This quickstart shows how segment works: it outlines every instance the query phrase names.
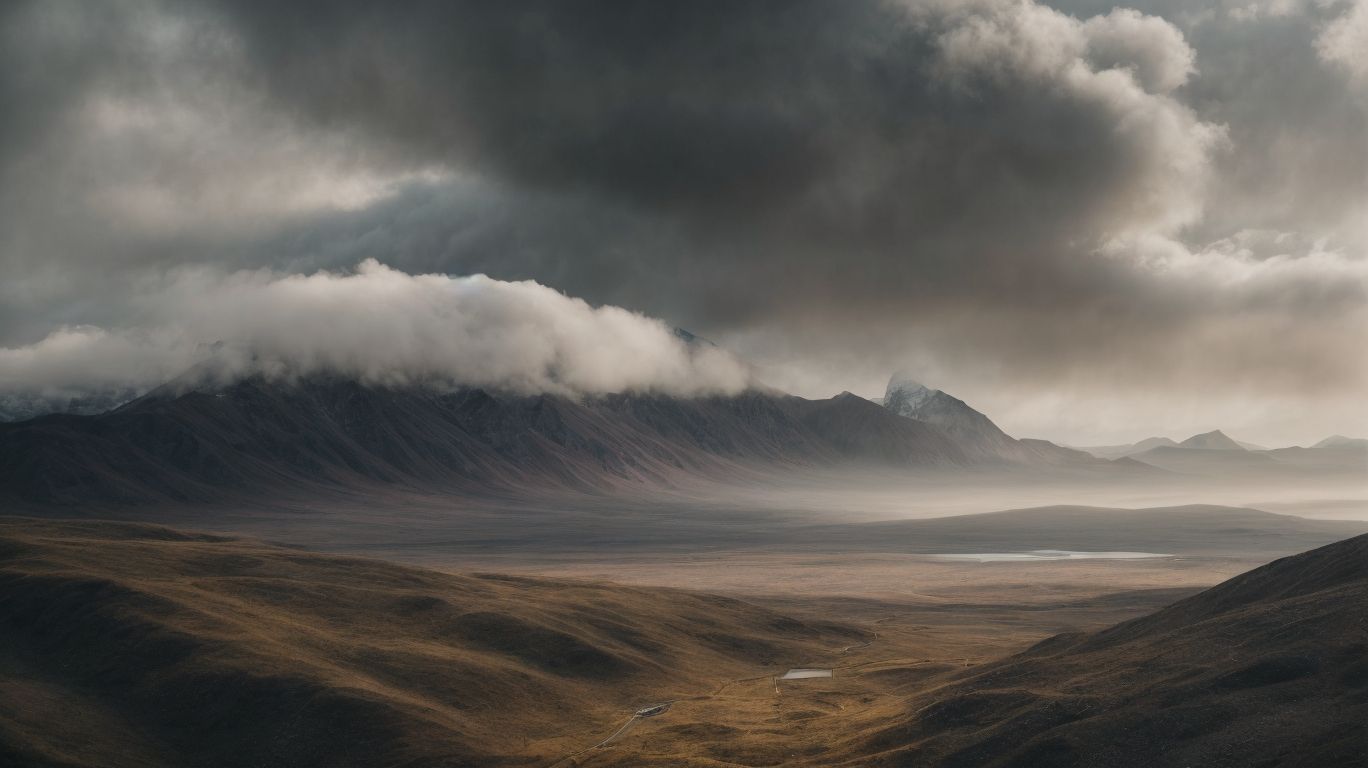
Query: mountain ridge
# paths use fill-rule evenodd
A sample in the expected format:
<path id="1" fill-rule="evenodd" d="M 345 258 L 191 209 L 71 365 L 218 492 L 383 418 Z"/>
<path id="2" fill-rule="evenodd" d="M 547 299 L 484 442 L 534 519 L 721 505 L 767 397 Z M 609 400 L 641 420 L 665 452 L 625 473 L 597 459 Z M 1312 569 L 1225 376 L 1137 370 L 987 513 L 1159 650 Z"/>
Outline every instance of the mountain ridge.
<path id="1" fill-rule="evenodd" d="M 730 397 L 675 398 L 655 395 L 609 395 L 577 401 L 553 395 L 507 395 L 476 389 L 384 388 L 333 377 L 288 383 L 252 378 L 208 389 L 160 388 L 111 412 L 95 416 L 52 415 L 0 426 L 0 493 L 37 503 L 203 501 L 238 491 L 384 484 L 471 493 L 495 493 L 532 486 L 599 493 L 624 484 L 668 485 L 686 476 L 735 477 L 760 468 L 862 464 L 912 469 L 968 467 L 975 463 L 937 426 L 898 417 L 853 395 L 819 402 L 754 390 Z"/>
<path id="2" fill-rule="evenodd" d="M 1043 440 L 1011 437 L 988 417 L 963 401 L 941 390 L 928 388 L 901 370 L 891 376 L 881 402 L 883 407 L 901 416 L 936 425 L 958 440 L 962 448 L 970 455 L 981 460 L 1010 464 L 1017 463 L 1043 465 L 1084 464 L 1095 458 L 1088 453 Z"/>
<path id="3" fill-rule="evenodd" d="M 1177 447 L 1209 450 L 1246 450 L 1244 447 L 1217 428 L 1209 432 L 1194 435 L 1179 443 Z"/>

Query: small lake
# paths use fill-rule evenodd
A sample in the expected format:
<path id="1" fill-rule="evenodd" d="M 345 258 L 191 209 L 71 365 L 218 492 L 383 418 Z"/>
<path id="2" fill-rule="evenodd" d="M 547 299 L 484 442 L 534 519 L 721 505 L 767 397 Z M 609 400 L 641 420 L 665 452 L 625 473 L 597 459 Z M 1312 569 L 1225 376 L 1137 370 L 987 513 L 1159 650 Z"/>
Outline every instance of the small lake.
<path id="1" fill-rule="evenodd" d="M 833 677 L 833 669 L 809 668 L 797 668 L 789 670 L 778 679 L 784 680 L 795 679 L 820 678 L 828 678 Z"/>
<path id="2" fill-rule="evenodd" d="M 1022 562 L 1076 560 L 1135 560 L 1171 557 L 1171 554 L 1142 552 L 1106 551 L 1033 550 L 1026 552 L 1000 553 L 963 553 L 930 555 L 931 558 L 939 560 L 981 562 Z"/>

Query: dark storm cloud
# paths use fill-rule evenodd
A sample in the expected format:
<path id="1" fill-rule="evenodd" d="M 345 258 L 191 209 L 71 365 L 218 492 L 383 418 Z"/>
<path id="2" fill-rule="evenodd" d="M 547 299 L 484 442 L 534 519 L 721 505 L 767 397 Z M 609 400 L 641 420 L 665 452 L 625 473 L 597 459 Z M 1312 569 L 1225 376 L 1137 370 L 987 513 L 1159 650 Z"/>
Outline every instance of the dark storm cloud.
<path id="1" fill-rule="evenodd" d="M 535 184 L 596 190 L 646 205 L 738 214 L 733 205 L 764 208 L 800 192 L 814 178 L 829 173 L 849 132 L 840 129 L 838 107 L 859 109 L 851 118 L 869 115 L 869 99 L 888 95 L 868 83 L 869 76 L 892 78 L 897 74 L 868 71 L 900 37 L 891 12 L 865 3 L 841 9 L 813 3 L 778 6 L 751 3 L 621 4 L 538 3 L 419 3 L 396 13 L 366 3 L 234 4 L 229 11 L 282 105 L 300 110 L 320 122 L 365 126 L 378 141 L 395 143 L 422 161 L 435 156 Z M 872 46 L 872 55 L 862 54 L 851 44 Z"/>
<path id="2" fill-rule="evenodd" d="M 1010 201 L 1037 213 L 1054 209 L 1078 214 L 1134 201 L 1097 194 L 1119 190 L 1123 173 L 1137 170 L 1124 142 L 1107 137 L 1115 123 L 1101 97 L 1056 87 L 1069 61 L 1030 61 L 1040 47 L 1074 42 L 1054 39 L 1049 30 L 1022 29 L 1021 11 L 1009 4 L 983 5 L 994 29 L 1025 48 L 1021 61 L 979 61 L 998 40 L 965 40 L 964 62 L 949 61 L 938 36 L 971 30 L 956 8 L 912 10 L 885 3 L 701 3 L 674 4 L 600 3 L 433 3 L 390 14 L 371 4 L 271 4 L 235 15 L 264 80 L 283 108 L 298 110 L 322 125 L 363 126 L 377 141 L 395 144 L 421 163 L 438 158 L 532 185 L 593 192 L 665 213 L 696 216 L 715 226 L 734 220 L 749 230 L 800 209 L 846 235 L 888 225 L 894 213 L 918 217 L 917 225 L 948 216 L 966 217 Z M 886 204 L 875 194 L 895 190 L 914 197 Z M 1014 65 L 1038 70 L 1012 73 Z"/>
<path id="3" fill-rule="evenodd" d="M 1354 54 L 1353 4 L 1198 5 L 1147 0 L 1134 10 L 993 0 L 923 0 L 919 2 L 469 3 L 218 3 L 16 4 L 4 12 L 0 78 L 0 266 L 0 346 L 32 346 L 60 324 L 87 323 L 116 330 L 166 321 L 155 299 L 178 269 L 348 270 L 369 257 L 408 272 L 486 273 L 501 280 L 535 279 L 572 295 L 664 317 L 734 345 L 804 392 L 876 388 L 882 372 L 909 361 L 993 408 L 1044 393 L 1203 392 L 1255 380 L 1281 398 L 1315 390 L 1322 401 L 1358 391 L 1368 375 L 1356 349 L 1364 316 L 1365 186 L 1364 93 Z M 1255 60 L 1275 50 L 1277 67 Z"/>
<path id="4" fill-rule="evenodd" d="M 1168 228 L 1194 216 L 1207 154 L 1221 142 L 1219 127 L 1203 123 L 1166 95 L 1185 75 L 1192 52 L 1162 20 L 1148 19 L 1164 38 L 1142 47 L 1117 45 L 1116 24 L 1105 18 L 1085 26 L 1035 5 L 999 4 L 812 3 L 566 4 L 423 4 L 396 15 L 365 4 L 234 5 L 230 14 L 277 103 L 319 126 L 355 126 L 415 165 L 437 162 L 468 168 L 513 185 L 599 199 L 607 206 L 636 211 L 646 227 L 676 233 L 680 243 L 660 256 L 668 274 L 682 249 L 706 282 L 718 272 L 734 277 L 700 287 L 722 322 L 762 319 L 831 295 L 837 309 L 852 298 L 896 308 L 920 293 L 970 290 L 1034 301 L 1061 292 L 1082 296 L 1113 277 L 1110 264 L 1076 261 L 1077 253 L 1132 228 Z M 630 262 L 654 259 L 652 249 L 639 248 L 618 258 L 568 262 L 573 289 L 595 296 L 622 297 L 621 282 L 639 277 Z M 639 302 L 660 293 L 655 285 L 640 287 Z"/>

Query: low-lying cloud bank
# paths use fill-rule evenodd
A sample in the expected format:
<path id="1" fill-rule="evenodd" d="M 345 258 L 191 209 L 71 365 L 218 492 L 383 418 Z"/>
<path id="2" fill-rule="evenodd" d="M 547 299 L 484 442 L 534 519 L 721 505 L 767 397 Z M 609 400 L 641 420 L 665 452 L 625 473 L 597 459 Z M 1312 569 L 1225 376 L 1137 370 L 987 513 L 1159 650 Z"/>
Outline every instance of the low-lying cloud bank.
<path id="1" fill-rule="evenodd" d="M 347 273 L 322 271 L 310 275 L 282 274 L 266 270 L 231 273 L 199 269 L 175 271 L 142 300 L 140 325 L 118 329 L 83 326 L 61 328 L 33 345 L 0 349 L 0 392 L 66 397 L 121 388 L 149 389 L 199 364 L 227 378 L 253 374 L 287 378 L 319 373 L 338 374 L 381 385 L 475 386 L 525 393 L 551 393 L 576 396 L 628 391 L 690 396 L 737 393 L 752 384 L 747 366 L 725 351 L 708 343 L 686 341 L 664 322 L 614 306 L 595 307 L 533 281 L 505 282 L 483 276 L 411 275 L 368 259 Z"/>

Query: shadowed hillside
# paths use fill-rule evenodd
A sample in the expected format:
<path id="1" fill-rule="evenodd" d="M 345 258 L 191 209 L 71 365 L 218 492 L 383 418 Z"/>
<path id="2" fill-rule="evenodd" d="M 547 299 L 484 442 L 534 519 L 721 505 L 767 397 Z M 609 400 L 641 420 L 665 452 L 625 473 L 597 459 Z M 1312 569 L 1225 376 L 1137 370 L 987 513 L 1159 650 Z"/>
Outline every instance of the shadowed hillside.
<path id="1" fill-rule="evenodd" d="M 1368 745 L 1368 535 L 1269 564 L 1154 613 L 1095 633 L 1057 635 L 1017 655 L 976 666 L 935 644 L 930 612 L 904 625 L 890 612 L 868 631 L 820 619 L 798 619 L 734 599 L 671 590 L 490 575 L 453 575 L 136 524 L 51 522 L 10 518 L 0 528 L 0 763 L 39 766 L 439 766 L 548 765 L 573 754 L 567 765 L 1137 766 L 1362 765 Z M 665 700 L 676 704 L 607 749 L 593 749 L 632 711 Z M 839 668 L 830 681 L 776 682 L 776 672 L 817 661 Z"/>
<path id="2" fill-rule="evenodd" d="M 733 599 L 672 591 L 488 575 L 451 575 L 353 558 L 323 556 L 252 542 L 132 524 L 43 522 L 13 518 L 0 521 L 0 764 L 34 766 L 470 766 L 543 764 L 586 743 L 621 713 L 668 696 L 697 693 L 717 678 L 745 676 L 865 637 L 845 625 L 797 620 Z"/>
<path id="3" fill-rule="evenodd" d="M 1030 766 L 1347 766 L 1368 764 L 1368 536 L 1361 536 L 1263 566 L 1158 612 L 1091 635 L 1062 635 L 1041 643 L 1024 653 L 981 668 L 955 682 L 914 696 L 902 714 L 868 724 L 873 732 L 848 745 L 862 755 L 859 765 Z"/>

